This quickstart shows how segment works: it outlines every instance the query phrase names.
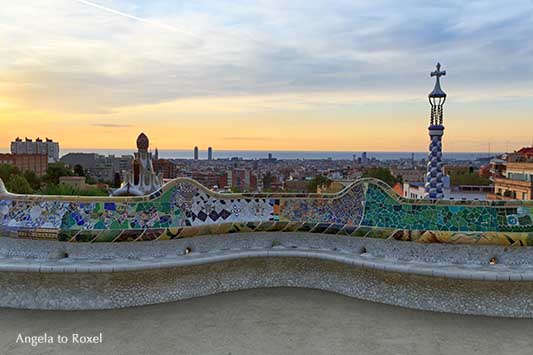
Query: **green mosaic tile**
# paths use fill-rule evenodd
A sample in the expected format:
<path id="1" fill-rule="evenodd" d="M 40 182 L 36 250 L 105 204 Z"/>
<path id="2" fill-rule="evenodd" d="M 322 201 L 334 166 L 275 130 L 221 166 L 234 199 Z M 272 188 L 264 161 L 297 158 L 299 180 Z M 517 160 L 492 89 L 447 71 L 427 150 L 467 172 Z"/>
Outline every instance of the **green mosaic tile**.
<path id="1" fill-rule="evenodd" d="M 412 204 L 403 203 L 394 199 L 381 188 L 370 183 L 367 190 L 365 206 L 365 213 L 362 224 L 366 226 L 385 227 L 399 229 L 430 230 L 455 231 L 498 231 L 498 219 L 496 209 L 483 206 L 460 206 L 452 204 L 446 205 Z"/>

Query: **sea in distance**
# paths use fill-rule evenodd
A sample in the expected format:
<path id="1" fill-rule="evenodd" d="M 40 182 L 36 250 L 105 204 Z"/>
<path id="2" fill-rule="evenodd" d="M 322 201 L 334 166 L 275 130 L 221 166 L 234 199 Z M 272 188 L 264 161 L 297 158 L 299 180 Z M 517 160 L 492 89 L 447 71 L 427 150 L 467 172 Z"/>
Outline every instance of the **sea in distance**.
<path id="1" fill-rule="evenodd" d="M 362 156 L 363 152 L 359 151 L 266 151 L 244 150 L 213 150 L 213 159 L 241 158 L 246 159 L 267 159 L 269 154 L 272 154 L 272 158 L 284 160 L 294 160 L 298 159 L 303 160 L 321 159 L 344 160 L 351 160 Z M 428 152 L 371 152 L 367 152 L 367 159 L 375 158 L 382 161 L 389 160 L 410 159 L 413 153 L 415 160 L 427 159 Z M 493 156 L 498 153 L 489 154 L 486 152 L 447 152 L 443 153 L 443 160 L 471 161 L 482 158 Z M 90 152 L 107 155 L 112 154 L 117 156 L 124 155 L 131 155 L 134 150 L 106 149 L 86 149 L 61 149 L 61 155 L 73 152 Z M 193 150 L 167 150 L 161 149 L 159 152 L 159 158 L 172 159 L 193 159 Z M 199 152 L 199 159 L 207 159 L 207 150 L 202 148 Z"/>

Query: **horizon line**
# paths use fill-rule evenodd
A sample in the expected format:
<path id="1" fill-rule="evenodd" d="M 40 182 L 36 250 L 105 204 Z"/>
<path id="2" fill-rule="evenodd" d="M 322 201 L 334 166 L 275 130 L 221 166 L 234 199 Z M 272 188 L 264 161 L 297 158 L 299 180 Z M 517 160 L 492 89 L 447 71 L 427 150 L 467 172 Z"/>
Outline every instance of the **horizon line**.
<path id="1" fill-rule="evenodd" d="M 364 152 L 371 153 L 421 153 L 428 154 L 428 152 L 424 150 L 308 150 L 304 149 L 300 150 L 290 149 L 283 150 L 283 149 L 268 150 L 262 149 L 218 149 L 211 147 L 213 151 L 224 152 L 260 152 L 271 153 L 278 152 L 325 153 L 360 153 Z M 60 150 L 67 150 L 72 151 L 76 150 L 83 151 L 91 150 L 102 151 L 137 151 L 137 148 L 70 148 L 60 148 Z M 445 151 L 442 153 L 464 153 L 487 154 L 501 154 L 507 152 L 501 151 L 488 152 L 486 151 L 457 151 Z M 156 148 L 159 152 L 164 151 L 189 151 L 193 152 L 195 148 L 162 148 L 155 147 L 148 150 L 155 151 Z M 207 151 L 209 148 L 202 148 L 198 146 L 199 151 Z"/>
<path id="2" fill-rule="evenodd" d="M 211 147 L 213 151 L 226 152 L 303 152 L 318 153 L 322 152 L 341 153 L 361 152 L 384 153 L 429 153 L 424 150 L 313 150 L 303 149 L 299 150 L 293 149 L 275 149 L 271 150 L 259 149 L 216 149 L 215 147 Z M 90 150 L 103 151 L 125 151 L 129 150 L 134 151 L 138 150 L 135 148 L 105 148 L 87 147 L 83 148 L 77 147 L 72 148 L 70 147 L 60 147 L 60 150 L 67 150 L 71 151 L 78 150 L 82 152 Z M 452 151 L 445 151 L 442 153 L 468 153 L 491 154 L 509 153 L 502 151 L 496 151 L 492 152 L 484 151 L 468 151 L 454 150 Z M 195 147 L 189 148 L 162 148 L 155 147 L 148 150 L 169 151 L 194 151 Z M 0 151 L 10 151 L 10 147 L 0 148 Z M 205 148 L 198 147 L 199 151 L 203 150 L 207 151 L 209 147 Z"/>

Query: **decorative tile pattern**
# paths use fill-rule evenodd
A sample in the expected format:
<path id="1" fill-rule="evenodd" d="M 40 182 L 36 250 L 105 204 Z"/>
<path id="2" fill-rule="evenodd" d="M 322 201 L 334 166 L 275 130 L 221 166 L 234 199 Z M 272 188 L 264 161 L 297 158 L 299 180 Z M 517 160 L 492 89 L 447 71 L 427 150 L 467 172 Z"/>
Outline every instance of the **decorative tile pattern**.
<path id="1" fill-rule="evenodd" d="M 514 245 L 533 245 L 533 202 L 507 201 L 480 202 L 472 201 L 410 200 L 401 198 L 382 182 L 368 179 L 358 181 L 337 195 L 303 194 L 214 194 L 190 179 L 178 179 L 148 196 L 129 198 L 97 198 L 63 197 L 56 200 L 43 196 L 30 196 L 0 195 L 0 231 L 2 235 L 35 238 L 50 238 L 73 242 L 114 242 L 160 240 L 191 237 L 196 235 L 264 231 L 296 231 L 376 238 L 390 238 L 420 242 L 491 244 Z"/>
<path id="2" fill-rule="evenodd" d="M 61 228 L 62 217 L 66 210 L 66 204 L 62 202 L 52 201 L 18 201 L 14 199 L 12 200 L 0 200 L 0 220 L 1 224 L 8 227 L 31 228 Z"/>
<path id="3" fill-rule="evenodd" d="M 283 199 L 280 206 L 281 211 L 280 220 L 289 221 L 294 221 L 335 224 L 339 224 L 351 226 L 358 226 L 363 216 L 364 204 L 364 186 L 361 184 L 354 186 L 339 198 L 331 199 L 318 198 L 312 199 Z"/>
<path id="4" fill-rule="evenodd" d="M 522 206 L 511 208 L 498 208 L 498 222 L 500 226 L 500 231 L 515 232 L 525 232 L 533 230 L 533 206 L 528 207 Z"/>
<path id="5" fill-rule="evenodd" d="M 418 204 L 413 204 L 401 203 L 393 198 L 384 190 L 372 184 L 369 184 L 366 199 L 366 207 L 363 225 L 369 226 L 416 230 L 461 231 L 479 232 L 486 231 L 498 231 L 497 209 L 485 207 L 477 207 L 456 205 Z"/>
<path id="6" fill-rule="evenodd" d="M 441 199 L 444 197 L 443 190 L 444 185 L 442 181 L 444 176 L 443 172 L 442 151 L 442 139 L 444 127 L 440 125 L 432 125 L 429 127 L 430 141 L 425 188 L 426 192 L 426 197 L 430 199 Z"/>

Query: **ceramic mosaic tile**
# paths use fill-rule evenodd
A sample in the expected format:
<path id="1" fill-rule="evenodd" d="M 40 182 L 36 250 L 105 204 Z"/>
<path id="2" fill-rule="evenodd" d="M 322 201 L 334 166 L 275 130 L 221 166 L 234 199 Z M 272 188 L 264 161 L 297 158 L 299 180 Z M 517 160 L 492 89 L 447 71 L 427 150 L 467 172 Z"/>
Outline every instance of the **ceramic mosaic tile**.
<path id="1" fill-rule="evenodd" d="M 370 184 L 367 191 L 364 220 L 362 224 L 368 226 L 397 228 L 401 229 L 424 230 L 455 231 L 498 231 L 498 226 L 497 209 L 486 207 L 463 206 L 451 204 L 447 206 L 441 205 L 410 204 L 406 203 L 402 203 L 396 200 L 380 187 Z"/>
<path id="2" fill-rule="evenodd" d="M 408 200 L 399 196 L 381 181 L 370 179 L 359 180 L 343 191 L 334 195 L 308 194 L 220 194 L 212 193 L 191 179 L 177 179 L 149 196 L 124 198 L 105 198 L 63 197 L 57 200 L 53 197 L 37 196 L 0 195 L 0 227 L 2 235 L 29 238 L 47 238 L 73 242 L 112 242 L 162 240 L 190 237 L 203 234 L 216 234 L 261 231 L 296 231 L 344 235 L 357 237 L 388 238 L 419 242 L 495 244 L 512 245 L 533 245 L 533 202 L 505 201 L 476 201 Z"/>

